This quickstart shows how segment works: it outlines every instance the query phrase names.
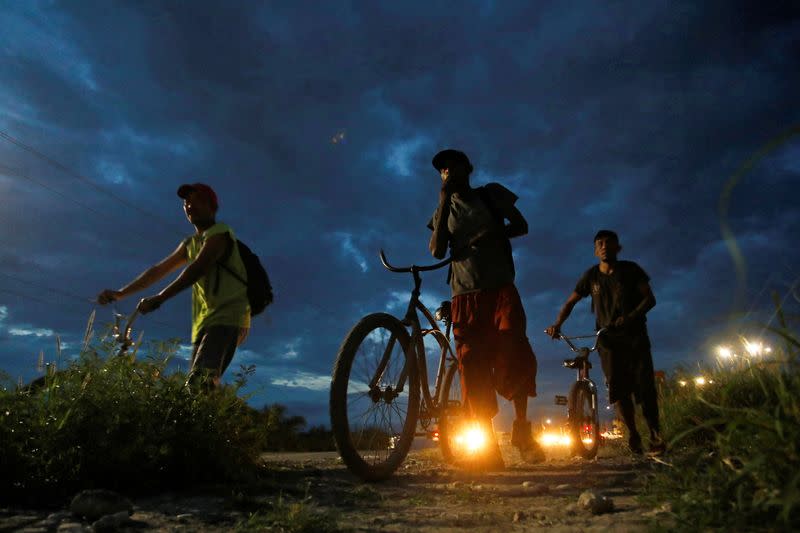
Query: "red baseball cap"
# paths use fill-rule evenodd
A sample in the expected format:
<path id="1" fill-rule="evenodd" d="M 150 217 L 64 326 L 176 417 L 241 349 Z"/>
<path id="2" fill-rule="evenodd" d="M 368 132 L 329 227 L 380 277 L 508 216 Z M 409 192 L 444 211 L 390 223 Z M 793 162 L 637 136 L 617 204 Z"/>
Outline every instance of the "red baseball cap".
<path id="1" fill-rule="evenodd" d="M 184 184 L 179 187 L 177 191 L 178 198 L 186 199 L 191 192 L 198 192 L 206 196 L 210 201 L 211 205 L 214 210 L 218 210 L 218 199 L 214 190 L 208 185 L 200 183 L 193 184 Z"/>

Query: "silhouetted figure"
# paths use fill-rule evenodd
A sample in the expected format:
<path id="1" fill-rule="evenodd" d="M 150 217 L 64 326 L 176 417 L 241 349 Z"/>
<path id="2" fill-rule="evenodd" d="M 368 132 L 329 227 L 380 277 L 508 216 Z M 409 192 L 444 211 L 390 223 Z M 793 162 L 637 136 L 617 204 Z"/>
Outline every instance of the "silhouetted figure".
<path id="1" fill-rule="evenodd" d="M 466 407 L 492 438 L 492 445 L 483 462 L 485 468 L 496 469 L 504 466 L 492 427 L 492 419 L 498 412 L 497 393 L 514 402 L 515 416 L 512 431 L 512 442 L 526 461 L 537 462 L 544 460 L 544 452 L 532 438 L 531 425 L 527 418 L 527 398 L 536 396 L 537 361 L 526 333 L 526 316 L 519 294 L 514 284 L 515 272 L 509 239 L 526 234 L 528 229 L 527 221 L 514 205 L 518 197 L 499 183 L 491 183 L 479 188 L 471 188 L 469 179 L 473 168 L 465 153 L 455 150 L 444 150 L 435 156 L 432 163 L 441 176 L 442 182 L 438 206 L 429 224 L 433 232 L 429 247 L 435 258 L 444 258 L 449 247 L 453 260 L 447 279 L 451 287 L 453 329 L 460 369 L 463 396 Z"/>
<path id="2" fill-rule="evenodd" d="M 577 302 L 588 296 L 592 296 L 592 309 L 596 317 L 596 328 L 609 327 L 608 331 L 599 338 L 598 349 L 609 392 L 609 401 L 616 406 L 629 431 L 629 443 L 631 451 L 637 454 L 643 453 L 642 442 L 635 423 L 635 408 L 633 400 L 642 405 L 644 415 L 650 430 L 650 453 L 661 454 L 666 448 L 660 434 L 658 405 L 650 343 L 646 323 L 646 313 L 655 306 L 656 300 L 649 283 L 650 278 L 640 266 L 634 262 L 618 260 L 617 255 L 622 250 L 616 232 L 601 229 L 594 238 L 594 253 L 601 262 L 585 272 L 562 308 L 554 324 L 545 330 L 553 339 L 559 335 L 561 325 L 566 321 Z"/>
<path id="3" fill-rule="evenodd" d="M 187 288 L 192 286 L 192 341 L 194 346 L 189 377 L 190 383 L 202 383 L 209 387 L 218 385 L 221 377 L 233 358 L 236 349 L 246 338 L 250 325 L 250 312 L 246 285 L 229 271 L 246 280 L 247 276 L 232 229 L 228 225 L 216 221 L 218 202 L 216 193 L 207 184 L 183 184 L 176 193 L 183 199 L 183 206 L 187 219 L 195 228 L 195 233 L 183 240 L 171 254 L 119 290 L 105 289 L 98 297 L 98 303 L 106 304 L 123 298 L 147 288 L 182 266 L 186 266 L 179 276 L 159 293 L 141 300 L 136 308 L 144 314 L 153 311 L 170 298 Z"/>

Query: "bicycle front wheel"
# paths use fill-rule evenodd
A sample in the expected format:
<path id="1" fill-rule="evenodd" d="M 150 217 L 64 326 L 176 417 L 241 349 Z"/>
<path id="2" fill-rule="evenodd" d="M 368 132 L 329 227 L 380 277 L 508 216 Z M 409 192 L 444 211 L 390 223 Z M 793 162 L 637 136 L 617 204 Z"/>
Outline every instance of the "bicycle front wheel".
<path id="1" fill-rule="evenodd" d="M 399 467 L 407 454 L 414 438 L 419 410 L 420 393 L 415 360 L 407 330 L 397 318 L 384 313 L 375 313 L 362 318 L 353 328 L 342 343 L 334 366 L 330 397 L 330 415 L 334 438 L 343 461 L 354 474 L 367 481 L 375 481 L 387 478 Z"/>
<path id="2" fill-rule="evenodd" d="M 457 362 L 452 362 L 446 373 L 440 401 L 440 410 L 438 422 L 439 438 L 439 443 L 444 462 L 454 462 L 458 456 L 458 448 L 464 444 L 458 442 L 460 428 L 467 422 L 466 409 L 463 402 L 461 383 Z"/>
<path id="3" fill-rule="evenodd" d="M 573 449 L 576 454 L 588 459 L 594 458 L 597 454 L 600 442 L 600 435 L 599 420 L 597 408 L 597 396 L 588 382 L 576 382 L 570 392 L 570 426 L 573 442 Z"/>

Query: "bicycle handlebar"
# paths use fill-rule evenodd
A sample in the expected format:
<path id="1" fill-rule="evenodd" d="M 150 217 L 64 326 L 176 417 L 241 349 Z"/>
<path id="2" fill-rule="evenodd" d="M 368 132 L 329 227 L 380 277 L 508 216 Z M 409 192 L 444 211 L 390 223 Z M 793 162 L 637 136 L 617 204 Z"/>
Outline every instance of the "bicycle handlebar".
<path id="1" fill-rule="evenodd" d="M 559 339 L 564 340 L 568 345 L 572 351 L 576 353 L 580 352 L 581 348 L 576 347 L 572 342 L 573 339 L 590 338 L 595 338 L 595 342 L 591 348 L 589 348 L 589 352 L 592 352 L 596 350 L 601 335 L 606 332 L 608 328 L 601 328 L 596 332 L 592 335 L 568 337 L 563 334 L 559 333 Z"/>
<path id="2" fill-rule="evenodd" d="M 380 251 L 380 256 L 381 262 L 386 269 L 393 272 L 404 273 L 410 273 L 428 271 L 436 270 L 445 266 L 452 262 L 452 256 L 440 262 L 432 265 L 422 266 L 412 265 L 408 267 L 396 267 L 390 264 L 387 259 L 382 248 Z"/>

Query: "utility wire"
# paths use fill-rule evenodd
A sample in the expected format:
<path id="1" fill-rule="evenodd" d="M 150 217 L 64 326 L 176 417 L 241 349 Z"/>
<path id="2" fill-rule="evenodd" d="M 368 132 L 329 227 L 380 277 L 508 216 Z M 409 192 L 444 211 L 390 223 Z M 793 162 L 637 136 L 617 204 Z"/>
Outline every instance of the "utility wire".
<path id="1" fill-rule="evenodd" d="M 42 181 L 34 178 L 19 170 L 0 164 L 0 173 L 9 177 L 20 178 L 31 182 L 39 186 L 64 199 L 68 200 L 100 217 L 107 222 L 109 215 L 98 210 L 65 194 Z M 140 235 L 149 239 L 153 237 L 152 233 L 148 233 L 141 229 L 137 226 L 135 231 Z"/>
<path id="2" fill-rule="evenodd" d="M 31 282 L 6 273 L 0 272 L 0 276 L 4 277 L 23 284 L 43 290 L 52 292 L 83 303 L 96 305 L 98 303 L 93 299 L 79 296 L 64 290 L 54 288 Z M 148 321 L 166 328 L 171 332 L 174 333 L 182 329 L 175 325 L 170 323 L 152 319 L 148 319 Z M 49 302 L 31 297 L 30 298 L 42 303 L 48 304 Z M 19 293 L 15 293 L 19 296 L 27 297 Z M 4 292 L 14 292 L 12 291 L 4 290 Z"/>
<path id="3" fill-rule="evenodd" d="M 73 178 L 84 183 L 97 191 L 142 214 L 149 218 L 161 221 L 166 226 L 173 227 L 170 223 L 161 217 L 138 206 L 113 193 L 98 185 L 93 181 L 89 179 L 53 158 L 43 153 L 29 145 L 17 139 L 4 131 L 0 131 L 0 138 L 24 150 Z"/>
<path id="4" fill-rule="evenodd" d="M 35 179 L 24 173 L 21 170 L 6 166 L 0 163 L 0 172 L 7 176 L 12 177 L 25 179 L 38 185 L 61 197 L 71 201 L 99 216 L 106 217 L 107 215 L 85 204 L 66 195 L 60 191 L 39 180 Z"/>

